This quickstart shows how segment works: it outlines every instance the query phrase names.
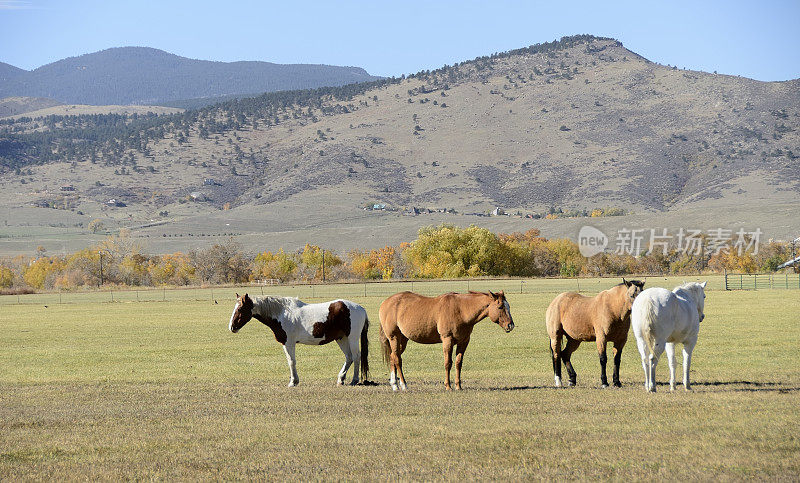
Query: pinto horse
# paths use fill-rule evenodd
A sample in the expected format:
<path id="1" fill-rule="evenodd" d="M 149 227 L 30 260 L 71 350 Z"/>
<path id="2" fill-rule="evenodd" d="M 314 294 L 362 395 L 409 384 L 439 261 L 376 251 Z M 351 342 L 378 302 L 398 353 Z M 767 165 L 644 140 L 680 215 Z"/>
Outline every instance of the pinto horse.
<path id="1" fill-rule="evenodd" d="M 456 347 L 456 365 L 455 388 L 461 390 L 461 371 L 463 356 L 469 342 L 475 324 L 487 317 L 502 327 L 506 332 L 510 332 L 514 327 L 509 304 L 502 291 L 496 294 L 491 292 L 483 293 L 471 291 L 467 294 L 448 293 L 437 297 L 427 297 L 406 291 L 391 296 L 382 303 L 379 310 L 380 324 L 380 337 L 383 348 L 384 358 L 390 369 L 390 383 L 394 391 L 398 390 L 397 378 L 401 390 L 407 389 L 402 367 L 402 354 L 409 339 L 422 344 L 443 343 L 446 389 L 451 391 L 450 376 L 453 346 Z"/>
<path id="2" fill-rule="evenodd" d="M 631 307 L 634 300 L 643 288 L 645 282 L 636 280 L 627 281 L 623 278 L 623 283 L 604 291 L 593 297 L 587 297 L 574 292 L 560 293 L 550 304 L 546 313 L 546 325 L 549 337 L 554 372 L 555 386 L 561 387 L 561 361 L 568 371 L 570 387 L 576 385 L 576 373 L 571 363 L 571 355 L 578 347 L 582 341 L 596 341 L 601 367 L 601 385 L 608 388 L 606 369 L 607 360 L 606 349 L 607 342 L 612 342 L 614 347 L 614 360 L 613 383 L 615 387 L 621 387 L 619 372 L 622 350 L 626 342 L 631 321 Z M 562 350 L 562 338 L 566 338 L 566 345 Z"/>
<path id="3" fill-rule="evenodd" d="M 296 368 L 295 347 L 297 343 L 311 345 L 322 345 L 335 340 L 344 354 L 346 360 L 337 377 L 337 384 L 343 385 L 349 367 L 354 363 L 354 370 L 351 385 L 358 385 L 360 372 L 366 382 L 368 374 L 368 339 L 367 335 L 369 323 L 366 311 L 362 306 L 346 300 L 337 300 L 321 303 L 307 304 L 296 298 L 269 296 L 253 299 L 247 294 L 241 297 L 236 293 L 237 299 L 229 324 L 229 330 L 233 333 L 238 332 L 251 318 L 255 318 L 271 329 L 277 341 L 283 345 L 291 376 L 289 387 L 295 386 L 300 382 Z"/>

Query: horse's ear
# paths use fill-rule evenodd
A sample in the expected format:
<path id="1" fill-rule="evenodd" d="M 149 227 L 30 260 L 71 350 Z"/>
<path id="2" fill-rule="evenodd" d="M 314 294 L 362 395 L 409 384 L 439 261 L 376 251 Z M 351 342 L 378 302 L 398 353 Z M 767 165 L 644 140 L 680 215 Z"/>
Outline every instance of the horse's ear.
<path id="1" fill-rule="evenodd" d="M 243 295 L 243 300 L 246 301 L 252 300 L 249 297 L 249 296 L 246 292 L 244 296 Z"/>
<path id="2" fill-rule="evenodd" d="M 235 293 L 237 299 L 241 298 L 240 297 L 238 293 Z"/>
<path id="3" fill-rule="evenodd" d="M 707 284 L 707 281 L 705 281 L 700 284 L 703 289 L 704 287 L 704 290 Z"/>
<path id="4" fill-rule="evenodd" d="M 623 284 L 624 284 L 628 287 L 632 286 L 631 285 L 631 282 L 627 281 L 623 276 Z"/>
<path id="5" fill-rule="evenodd" d="M 493 297 L 491 298 L 497 299 L 498 297 L 498 295 L 494 293 L 491 290 L 487 292 Z"/>

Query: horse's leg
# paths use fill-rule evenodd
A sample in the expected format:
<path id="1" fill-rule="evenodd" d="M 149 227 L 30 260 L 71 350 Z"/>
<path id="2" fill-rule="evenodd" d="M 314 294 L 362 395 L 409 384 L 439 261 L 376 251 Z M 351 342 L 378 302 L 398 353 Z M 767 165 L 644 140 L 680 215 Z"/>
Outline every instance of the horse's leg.
<path id="1" fill-rule="evenodd" d="M 469 343 L 470 339 L 468 336 L 467 338 L 457 343 L 456 352 L 456 359 L 455 363 L 456 367 L 455 386 L 456 390 L 461 390 L 461 371 L 464 353 Z"/>
<path id="2" fill-rule="evenodd" d="M 569 379 L 568 386 L 576 386 L 576 372 L 571 363 L 571 354 L 577 349 L 581 342 L 581 341 L 567 337 L 567 343 L 562 351 L 561 356 L 564 366 L 566 367 Z"/>
<path id="3" fill-rule="evenodd" d="M 349 351 L 351 356 L 351 360 L 353 364 L 353 376 L 350 385 L 357 385 L 360 380 L 360 367 L 361 359 L 360 338 L 357 333 L 354 336 L 349 338 Z"/>
<path id="4" fill-rule="evenodd" d="M 684 342 L 683 347 L 683 383 L 686 391 L 692 390 L 691 389 L 689 378 L 689 374 L 693 349 L 696 343 L 696 337 L 694 339 Z"/>
<path id="5" fill-rule="evenodd" d="M 345 362 L 342 367 L 338 375 L 337 380 L 337 385 L 343 385 L 347 372 L 353 361 L 351 353 L 349 342 L 347 337 L 337 340 L 339 346 L 345 356 Z"/>
<path id="6" fill-rule="evenodd" d="M 299 377 L 297 373 L 296 367 L 295 348 L 295 341 L 289 340 L 284 344 L 284 349 L 291 376 L 290 382 L 288 385 L 290 388 L 296 386 L 299 382 Z"/>
<path id="7" fill-rule="evenodd" d="M 406 391 L 407 387 L 402 367 L 402 360 L 401 356 L 405 349 L 408 341 L 408 338 L 401 334 L 398 338 L 397 370 L 400 381 L 399 388 Z"/>
<path id="8" fill-rule="evenodd" d="M 452 337 L 442 338 L 444 358 L 445 376 L 445 387 L 447 391 L 451 390 L 450 375 L 452 364 L 452 354 L 454 342 Z"/>
<path id="9" fill-rule="evenodd" d="M 658 361 L 665 348 L 665 342 L 657 341 L 653 348 L 653 352 L 649 356 L 649 367 L 648 365 L 649 373 L 649 388 L 650 392 L 656 392 L 656 383 L 655 372 Z"/>
<path id="10" fill-rule="evenodd" d="M 555 338 L 550 338 L 550 347 L 554 373 L 554 383 L 555 387 L 562 387 L 561 376 L 561 350 L 562 338 L 561 334 L 557 334 Z"/>
<path id="11" fill-rule="evenodd" d="M 622 385 L 620 379 L 620 372 L 621 354 L 627 340 L 623 339 L 620 341 L 616 341 L 613 346 L 614 358 L 613 383 L 614 387 L 621 387 Z"/>
<path id="12" fill-rule="evenodd" d="M 601 333 L 597 334 L 596 332 L 596 340 L 599 357 L 601 372 L 600 378 L 602 387 L 604 388 L 608 387 L 607 374 L 606 370 L 607 364 L 607 353 L 606 349 L 607 343 L 605 335 Z"/>
<path id="13" fill-rule="evenodd" d="M 638 350 L 640 354 L 643 369 L 645 378 L 644 387 L 646 391 L 649 390 L 649 369 L 648 365 L 649 357 L 649 350 L 644 340 L 637 337 L 636 341 Z"/>
<path id="14" fill-rule="evenodd" d="M 665 350 L 669 367 L 670 379 L 670 391 L 675 391 L 675 368 L 676 364 L 675 357 L 675 343 L 666 343 Z"/>
<path id="15" fill-rule="evenodd" d="M 399 341 L 397 337 L 392 337 L 389 339 L 390 349 L 391 349 L 389 362 L 390 368 L 390 384 L 393 390 L 396 391 L 398 390 L 397 380 L 399 369 L 400 354 L 399 345 Z"/>

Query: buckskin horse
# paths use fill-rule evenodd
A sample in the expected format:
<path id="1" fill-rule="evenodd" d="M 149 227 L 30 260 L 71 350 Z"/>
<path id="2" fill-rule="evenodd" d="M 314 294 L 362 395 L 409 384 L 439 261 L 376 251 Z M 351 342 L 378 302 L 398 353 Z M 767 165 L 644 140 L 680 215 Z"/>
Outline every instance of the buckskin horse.
<path id="1" fill-rule="evenodd" d="M 402 365 L 402 354 L 409 339 L 424 344 L 443 343 L 446 389 L 451 390 L 450 376 L 453 347 L 456 348 L 456 365 L 455 388 L 461 390 L 461 371 L 463 356 L 469 342 L 475 324 L 487 317 L 499 325 L 508 333 L 514 328 L 509 304 L 503 292 L 493 293 L 470 292 L 466 294 L 449 293 L 434 297 L 427 297 L 407 291 L 392 295 L 382 303 L 379 310 L 380 326 L 380 335 L 385 361 L 390 367 L 390 383 L 394 391 L 398 390 L 398 377 L 400 390 L 407 390 Z"/>
<path id="2" fill-rule="evenodd" d="M 614 357 L 613 383 L 615 387 L 621 387 L 619 372 L 622 350 L 626 342 L 631 322 L 631 307 L 634 300 L 643 288 L 645 282 L 636 280 L 626 281 L 623 277 L 623 282 L 592 297 L 587 297 L 574 292 L 561 293 L 551 302 L 546 311 L 546 326 L 549 337 L 554 372 L 555 386 L 561 387 L 561 361 L 568 371 L 570 387 L 576 384 L 576 373 L 571 363 L 571 355 L 578 347 L 582 341 L 596 341 L 601 370 L 601 385 L 608 388 L 606 369 L 607 360 L 606 349 L 607 342 L 613 343 Z M 566 346 L 562 349 L 562 338 L 566 338 Z"/>
<path id="3" fill-rule="evenodd" d="M 271 329 L 277 341 L 283 345 L 291 376 L 289 387 L 296 386 L 299 382 L 299 377 L 296 369 L 295 344 L 322 345 L 335 340 L 344 354 L 346 360 L 337 377 L 337 384 L 343 385 L 349 367 L 354 363 L 353 376 L 350 385 L 359 384 L 359 373 L 366 382 L 368 374 L 368 339 L 367 335 L 369 323 L 366 311 L 362 306 L 346 300 L 337 300 L 321 303 L 307 304 L 296 298 L 271 296 L 253 299 L 247 294 L 241 297 L 236 293 L 237 300 L 229 324 L 229 330 L 233 333 L 238 332 L 251 318 L 255 318 Z"/>

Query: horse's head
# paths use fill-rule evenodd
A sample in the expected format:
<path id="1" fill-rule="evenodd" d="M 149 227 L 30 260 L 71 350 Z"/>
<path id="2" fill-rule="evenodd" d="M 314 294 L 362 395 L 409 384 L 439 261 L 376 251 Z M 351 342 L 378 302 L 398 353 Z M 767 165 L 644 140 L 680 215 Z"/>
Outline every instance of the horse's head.
<path id="1" fill-rule="evenodd" d="M 707 281 L 700 283 L 696 283 L 692 284 L 691 291 L 692 294 L 697 307 L 699 319 L 701 323 L 704 319 L 704 303 L 706 296 L 704 290 L 707 284 Z"/>
<path id="2" fill-rule="evenodd" d="M 496 323 L 502 327 L 507 333 L 514 329 L 514 324 L 510 309 L 510 305 L 506 299 L 503 291 L 496 293 L 489 291 L 489 295 L 493 298 L 488 307 L 488 316 L 492 322 Z"/>
<path id="3" fill-rule="evenodd" d="M 643 290 L 645 283 L 644 281 L 634 280 L 625 280 L 623 277 L 623 284 L 626 290 L 626 295 L 628 298 L 628 300 L 631 305 L 633 301 Z"/>
<path id="4" fill-rule="evenodd" d="M 238 332 L 252 317 L 253 301 L 248 294 L 240 297 L 238 293 L 236 294 L 237 300 L 229 324 L 229 330 L 233 333 Z"/>

